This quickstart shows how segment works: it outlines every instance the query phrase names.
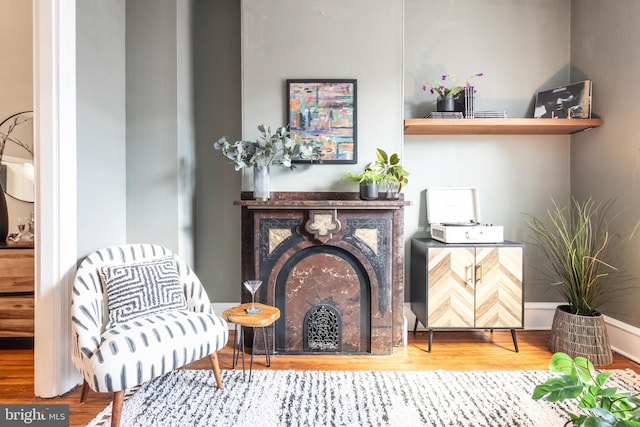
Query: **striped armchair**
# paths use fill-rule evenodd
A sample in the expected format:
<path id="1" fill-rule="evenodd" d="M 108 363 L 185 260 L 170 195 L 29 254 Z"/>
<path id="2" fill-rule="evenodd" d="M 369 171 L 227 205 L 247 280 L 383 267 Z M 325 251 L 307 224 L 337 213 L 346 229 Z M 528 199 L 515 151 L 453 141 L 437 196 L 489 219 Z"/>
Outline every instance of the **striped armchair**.
<path id="1" fill-rule="evenodd" d="M 155 378 L 209 355 L 218 388 L 223 388 L 217 354 L 226 344 L 229 337 L 226 321 L 214 314 L 206 292 L 197 276 L 182 259 L 164 247 L 148 244 L 132 244 L 105 248 L 88 255 L 79 266 L 74 282 L 71 306 L 73 341 L 73 362 L 84 378 L 80 402 L 85 403 L 89 387 L 98 392 L 113 392 L 112 426 L 119 425 L 125 390 Z M 172 274 L 175 294 L 164 298 L 172 301 L 159 309 L 157 294 L 148 299 L 148 292 L 136 294 L 139 284 L 159 283 Z M 125 301 L 118 307 L 113 306 L 116 295 L 113 286 L 105 290 L 106 286 L 123 278 L 119 283 L 126 283 Z M 141 274 L 137 269 L 154 263 L 160 265 L 159 272 L 143 270 Z M 122 309 L 125 316 L 114 320 L 114 313 Z M 167 260 L 170 267 L 165 275 L 163 260 Z M 131 307 L 138 311 L 129 319 Z M 115 271 L 115 276 L 104 275 Z M 148 310 L 139 310 L 142 305 Z"/>

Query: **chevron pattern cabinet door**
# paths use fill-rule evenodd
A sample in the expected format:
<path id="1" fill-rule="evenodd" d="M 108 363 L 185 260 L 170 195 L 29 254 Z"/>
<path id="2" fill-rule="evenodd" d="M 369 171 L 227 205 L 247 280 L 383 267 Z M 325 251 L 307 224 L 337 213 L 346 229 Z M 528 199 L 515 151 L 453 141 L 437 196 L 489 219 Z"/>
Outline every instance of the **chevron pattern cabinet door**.
<path id="1" fill-rule="evenodd" d="M 452 248 L 444 247 L 440 248 L 428 248 L 428 290 L 427 294 L 428 328 L 443 327 L 474 327 L 474 256 L 475 248 L 462 248 L 458 247 Z"/>
<path id="2" fill-rule="evenodd" d="M 476 317 L 475 328 L 494 328 L 505 327 L 514 328 L 523 327 L 523 247 L 477 247 L 476 252 Z"/>

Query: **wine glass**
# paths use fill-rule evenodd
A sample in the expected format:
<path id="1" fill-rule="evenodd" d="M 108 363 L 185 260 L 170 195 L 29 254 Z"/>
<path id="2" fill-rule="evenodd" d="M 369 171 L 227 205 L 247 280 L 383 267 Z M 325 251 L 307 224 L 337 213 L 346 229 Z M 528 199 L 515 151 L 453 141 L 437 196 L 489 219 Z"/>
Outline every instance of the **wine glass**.
<path id="1" fill-rule="evenodd" d="M 252 314 L 262 312 L 261 308 L 255 306 L 255 293 L 260 286 L 261 286 L 262 282 L 261 280 L 249 280 L 243 282 L 243 284 L 247 290 L 251 293 L 252 298 L 252 302 L 251 307 L 247 308 L 246 311 L 248 314 Z"/>

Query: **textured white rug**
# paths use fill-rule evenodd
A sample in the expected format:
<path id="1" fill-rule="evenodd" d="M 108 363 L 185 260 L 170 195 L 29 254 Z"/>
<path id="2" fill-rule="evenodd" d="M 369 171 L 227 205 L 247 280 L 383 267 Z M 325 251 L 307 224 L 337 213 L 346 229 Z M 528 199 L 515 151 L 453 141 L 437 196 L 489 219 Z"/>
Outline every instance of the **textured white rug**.
<path id="1" fill-rule="evenodd" d="M 564 426 L 568 410 L 576 411 L 575 406 L 531 400 L 533 388 L 554 374 L 546 371 L 455 372 L 449 371 L 401 372 L 254 370 L 251 383 L 242 381 L 242 371 L 222 370 L 224 390 L 217 390 L 212 372 L 207 370 L 178 370 L 143 385 L 124 402 L 121 426 L 141 427 L 186 426 L 470 426 L 478 427 L 519 426 Z M 629 370 L 615 370 L 609 383 L 626 390 L 640 390 L 640 376 Z M 88 426 L 109 426 L 110 405 L 91 422 Z"/>

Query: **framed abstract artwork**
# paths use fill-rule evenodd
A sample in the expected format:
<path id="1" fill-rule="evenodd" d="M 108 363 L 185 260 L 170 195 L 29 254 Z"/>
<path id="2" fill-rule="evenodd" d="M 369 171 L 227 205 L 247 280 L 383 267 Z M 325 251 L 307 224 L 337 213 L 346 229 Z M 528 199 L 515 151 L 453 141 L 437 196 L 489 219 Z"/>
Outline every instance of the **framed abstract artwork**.
<path id="1" fill-rule="evenodd" d="M 318 158 L 311 160 L 293 159 L 297 163 L 318 163 L 335 164 L 339 163 L 352 164 L 357 163 L 357 81 L 353 79 L 287 79 L 286 83 L 287 109 L 287 122 L 292 135 L 299 138 L 309 144 L 320 153 Z"/>

